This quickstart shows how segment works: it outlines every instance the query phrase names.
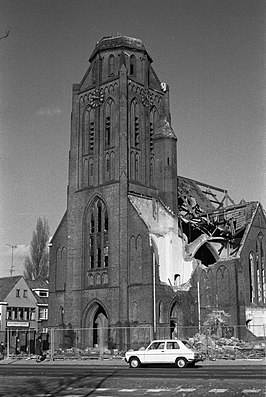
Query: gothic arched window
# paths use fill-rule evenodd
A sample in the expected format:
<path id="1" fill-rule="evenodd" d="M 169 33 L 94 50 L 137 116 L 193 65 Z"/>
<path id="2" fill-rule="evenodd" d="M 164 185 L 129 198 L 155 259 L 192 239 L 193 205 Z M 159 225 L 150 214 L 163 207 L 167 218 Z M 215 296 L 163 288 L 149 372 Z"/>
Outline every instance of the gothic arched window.
<path id="1" fill-rule="evenodd" d="M 114 109 L 114 101 L 110 98 L 106 101 L 105 108 L 105 117 L 104 115 L 105 124 L 104 129 L 105 127 L 104 134 L 104 142 L 105 148 L 107 148 L 113 145 L 113 139 L 114 141 L 113 134 L 113 129 Z"/>
<path id="2" fill-rule="evenodd" d="M 155 107 L 154 106 L 151 110 L 150 115 L 150 151 L 153 152 L 154 146 L 154 133 L 158 118 L 158 113 Z"/>
<path id="3" fill-rule="evenodd" d="M 250 252 L 249 255 L 249 279 L 250 299 L 250 303 L 255 303 L 256 299 L 256 288 L 255 273 L 254 260 L 254 256 L 253 252 Z"/>
<path id="4" fill-rule="evenodd" d="M 138 321 L 138 305 L 136 301 L 134 301 L 132 305 L 132 321 L 134 322 Z"/>
<path id="5" fill-rule="evenodd" d="M 90 153 L 92 153 L 94 149 L 95 129 L 95 110 L 88 107 L 85 110 L 83 117 L 83 129 L 82 150 L 84 155 Z"/>
<path id="6" fill-rule="evenodd" d="M 140 144 L 140 113 L 139 106 L 136 99 L 134 99 L 131 104 L 131 115 L 130 119 L 131 135 L 131 146 L 136 147 L 134 148 L 139 148 Z"/>
<path id="7" fill-rule="evenodd" d="M 133 55 L 131 55 L 130 58 L 130 74 L 131 76 L 135 76 L 136 74 L 136 57 Z"/>
<path id="8" fill-rule="evenodd" d="M 99 197 L 94 202 L 92 206 L 88 216 L 87 231 L 88 235 L 86 239 L 87 241 L 89 265 L 89 269 L 96 269 L 109 267 L 108 266 L 108 213 L 105 204 Z"/>
<path id="9" fill-rule="evenodd" d="M 266 290 L 265 269 L 265 264 L 264 243 L 264 237 L 261 231 L 258 235 L 256 243 L 256 278 L 257 282 L 258 302 L 266 303 Z"/>
<path id="10" fill-rule="evenodd" d="M 163 303 L 164 302 L 160 301 L 159 306 L 159 316 L 158 314 L 159 323 L 164 323 L 164 310 Z"/>
<path id="11" fill-rule="evenodd" d="M 111 54 L 108 59 L 108 76 L 110 77 L 114 75 L 114 59 L 115 61 L 114 55 Z"/>

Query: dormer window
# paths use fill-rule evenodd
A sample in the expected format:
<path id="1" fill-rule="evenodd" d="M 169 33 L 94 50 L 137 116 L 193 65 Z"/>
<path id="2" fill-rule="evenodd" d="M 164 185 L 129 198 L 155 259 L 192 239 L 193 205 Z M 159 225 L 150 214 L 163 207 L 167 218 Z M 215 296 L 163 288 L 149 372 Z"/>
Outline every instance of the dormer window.
<path id="1" fill-rule="evenodd" d="M 40 291 L 39 294 L 40 297 L 48 297 L 48 291 Z"/>

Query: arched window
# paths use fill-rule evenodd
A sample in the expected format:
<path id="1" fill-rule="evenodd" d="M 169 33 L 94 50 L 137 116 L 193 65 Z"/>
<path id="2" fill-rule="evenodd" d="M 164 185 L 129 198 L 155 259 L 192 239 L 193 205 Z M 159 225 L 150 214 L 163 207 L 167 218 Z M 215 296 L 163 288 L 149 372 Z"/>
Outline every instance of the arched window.
<path id="1" fill-rule="evenodd" d="M 163 313 L 164 309 L 163 306 L 163 302 L 159 302 L 159 311 L 158 315 L 159 323 L 164 323 L 164 317 Z"/>
<path id="2" fill-rule="evenodd" d="M 94 276 L 92 274 L 88 274 L 88 284 L 89 286 L 93 286 L 94 284 Z"/>
<path id="3" fill-rule="evenodd" d="M 103 273 L 102 276 L 102 283 L 105 284 L 103 285 L 108 284 L 108 277 L 107 273 Z"/>
<path id="4" fill-rule="evenodd" d="M 104 113 L 106 115 L 104 116 L 105 124 L 104 129 L 105 127 L 104 136 L 104 142 L 105 148 L 107 148 L 111 146 L 113 146 L 113 141 L 114 139 L 113 134 L 114 114 L 114 101 L 110 98 L 106 101 Z"/>
<path id="5" fill-rule="evenodd" d="M 150 183 L 153 187 L 154 183 L 154 161 L 153 157 L 150 161 Z"/>
<path id="6" fill-rule="evenodd" d="M 256 243 L 256 278 L 257 284 L 258 302 L 266 303 L 266 289 L 265 270 L 265 260 L 264 247 L 264 243 L 265 243 L 263 234 L 260 232 L 258 235 Z"/>
<path id="7" fill-rule="evenodd" d="M 140 112 L 138 103 L 136 99 L 134 99 L 131 104 L 131 115 L 130 119 L 131 135 L 131 146 L 137 148 L 139 148 L 140 144 Z"/>
<path id="8" fill-rule="evenodd" d="M 114 59 L 115 61 L 114 55 L 111 54 L 108 59 L 108 76 L 110 77 L 114 75 Z"/>
<path id="9" fill-rule="evenodd" d="M 135 76 L 136 74 L 136 57 L 133 55 L 131 55 L 130 58 L 130 74 L 131 76 Z"/>
<path id="10" fill-rule="evenodd" d="M 155 107 L 154 106 L 151 110 L 150 115 L 150 150 L 152 154 L 154 147 L 154 133 L 158 118 L 158 113 Z"/>
<path id="11" fill-rule="evenodd" d="M 136 301 L 134 301 L 132 305 L 132 321 L 134 322 L 138 321 L 138 305 Z"/>
<path id="12" fill-rule="evenodd" d="M 95 269 L 104 268 L 108 267 L 108 213 L 105 205 L 103 201 L 98 197 L 94 202 L 88 215 L 87 231 L 88 235 L 86 241 L 88 241 L 87 248 L 88 246 L 88 252 L 86 256 L 89 260 L 89 269 Z"/>
<path id="13" fill-rule="evenodd" d="M 105 181 L 109 181 L 110 179 L 110 170 L 111 172 L 110 167 L 111 169 L 110 161 L 110 157 L 108 153 L 107 153 L 105 157 Z"/>
<path id="14" fill-rule="evenodd" d="M 93 160 L 92 157 L 89 161 L 88 177 L 88 183 L 89 185 L 93 185 Z"/>
<path id="15" fill-rule="evenodd" d="M 99 274 L 97 274 L 95 278 L 96 280 L 96 285 L 101 285 L 102 279 L 101 280 L 101 275 Z"/>
<path id="16" fill-rule="evenodd" d="M 89 178 L 88 174 L 89 172 L 89 167 L 88 160 L 86 159 L 84 160 L 83 173 L 83 185 L 84 187 L 87 186 Z"/>
<path id="17" fill-rule="evenodd" d="M 87 107 L 84 112 L 83 119 L 83 132 L 82 137 L 83 135 L 82 144 L 82 149 L 83 155 L 85 155 L 89 153 L 93 153 L 94 147 L 95 124 L 95 111 L 89 107 Z"/>
<path id="18" fill-rule="evenodd" d="M 254 256 L 253 252 L 250 252 L 249 255 L 249 281 L 250 299 L 250 303 L 255 303 L 256 299 L 256 284 L 255 280 L 254 263 Z"/>
<path id="19" fill-rule="evenodd" d="M 139 181 L 139 154 L 137 153 L 135 157 L 135 180 L 138 181 Z"/>

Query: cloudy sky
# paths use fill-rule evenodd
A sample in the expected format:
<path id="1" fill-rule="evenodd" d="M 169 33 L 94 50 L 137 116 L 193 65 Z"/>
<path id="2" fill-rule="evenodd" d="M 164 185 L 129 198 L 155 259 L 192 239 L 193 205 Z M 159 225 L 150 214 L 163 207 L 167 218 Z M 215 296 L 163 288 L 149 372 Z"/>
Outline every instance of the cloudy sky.
<path id="1" fill-rule="evenodd" d="M 39 216 L 46 216 L 53 235 L 66 209 L 66 197 L 72 84 L 80 82 L 89 65 L 88 60 L 97 42 L 103 37 L 117 34 L 141 38 L 153 60 L 153 66 L 161 81 L 170 84 L 172 126 L 178 137 L 178 174 L 226 189 L 234 200 L 259 201 L 266 207 L 265 52 L 265 0 L 40 0 L 0 0 L 0 37 L 9 30 L 9 37 L 0 41 L 0 266 L 0 277 L 10 275 L 11 259 L 11 248 L 7 244 L 15 245 L 13 275 L 22 274 L 24 258 Z"/>

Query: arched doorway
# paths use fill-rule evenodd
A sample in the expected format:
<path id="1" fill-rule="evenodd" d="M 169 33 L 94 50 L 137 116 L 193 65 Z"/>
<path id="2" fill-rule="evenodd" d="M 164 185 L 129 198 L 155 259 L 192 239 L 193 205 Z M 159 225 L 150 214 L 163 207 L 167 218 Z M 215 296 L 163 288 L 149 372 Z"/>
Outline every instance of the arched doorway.
<path id="1" fill-rule="evenodd" d="M 170 329 L 171 337 L 174 338 L 179 339 L 183 337 L 184 335 L 184 319 L 182 307 L 178 301 L 175 301 L 172 306 L 170 313 Z"/>
<path id="2" fill-rule="evenodd" d="M 84 348 L 90 348 L 95 347 L 104 348 L 108 348 L 108 316 L 106 310 L 103 305 L 99 302 L 94 301 L 94 302 L 87 306 L 85 310 L 83 315 L 82 326 L 83 329 L 82 344 Z"/>
<path id="3" fill-rule="evenodd" d="M 106 313 L 103 307 L 99 305 L 99 306 L 94 316 L 93 323 L 93 346 L 104 347 L 108 348 L 108 321 Z"/>

